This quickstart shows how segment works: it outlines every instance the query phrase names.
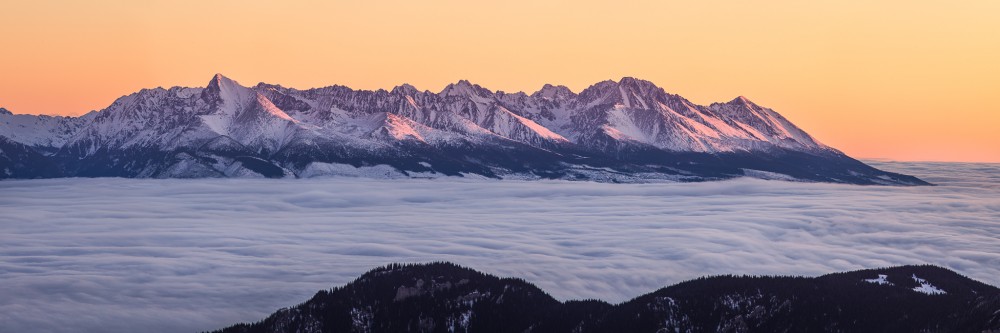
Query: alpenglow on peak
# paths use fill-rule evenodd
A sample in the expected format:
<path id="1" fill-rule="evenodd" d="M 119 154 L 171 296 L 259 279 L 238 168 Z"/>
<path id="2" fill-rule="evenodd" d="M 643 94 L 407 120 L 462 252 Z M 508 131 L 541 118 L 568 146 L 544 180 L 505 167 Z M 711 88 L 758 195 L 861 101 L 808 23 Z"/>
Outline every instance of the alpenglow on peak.
<path id="1" fill-rule="evenodd" d="M 462 79 L 435 93 L 404 84 L 387 91 L 355 90 L 341 85 L 301 90 L 263 83 L 250 87 L 216 73 L 205 87 L 154 88 L 122 97 L 103 110 L 78 117 L 27 116 L 0 112 L 0 135 L 3 154 L 28 154 L 32 163 L 24 164 L 0 155 L 0 168 L 11 170 L 0 177 L 9 178 L 114 176 L 119 177 L 306 177 L 345 175 L 385 178 L 418 177 L 483 177 L 507 179 L 557 179 L 611 182 L 700 181 L 739 177 L 865 184 L 912 185 L 927 184 L 918 178 L 877 170 L 821 143 L 773 110 L 755 104 L 744 98 L 703 106 L 665 91 L 651 82 L 631 77 L 599 82 L 577 93 L 563 86 L 547 84 L 533 94 L 497 92 Z"/>

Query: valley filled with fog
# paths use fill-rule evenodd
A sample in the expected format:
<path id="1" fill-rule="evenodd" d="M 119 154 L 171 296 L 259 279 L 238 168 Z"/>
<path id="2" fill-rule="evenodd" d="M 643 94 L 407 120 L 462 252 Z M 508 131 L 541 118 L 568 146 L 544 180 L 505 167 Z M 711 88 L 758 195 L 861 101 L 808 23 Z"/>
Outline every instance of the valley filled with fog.
<path id="1" fill-rule="evenodd" d="M 318 290 L 345 284 L 371 268 L 393 262 L 450 261 L 496 275 L 524 278 L 561 300 L 596 298 L 616 303 L 687 279 L 716 274 L 819 275 L 832 272 L 906 264 L 936 264 L 996 286 L 1000 280 L 1000 164 L 870 162 L 877 168 L 922 177 L 938 186 L 894 187 L 801 183 L 747 179 L 700 183 L 619 184 L 557 181 L 523 181 L 330 178 L 285 180 L 223 179 L 171 180 L 127 179 L 62 179 L 1 181 L 0 190 L 0 331 L 131 332 L 207 331 L 243 321 L 255 321 L 277 309 L 305 301 Z"/>

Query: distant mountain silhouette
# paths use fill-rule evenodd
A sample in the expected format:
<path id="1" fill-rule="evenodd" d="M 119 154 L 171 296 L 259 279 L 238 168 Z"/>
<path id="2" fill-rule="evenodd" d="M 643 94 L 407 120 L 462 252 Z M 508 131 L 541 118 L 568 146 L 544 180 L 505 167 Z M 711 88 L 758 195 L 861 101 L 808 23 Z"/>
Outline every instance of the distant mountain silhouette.
<path id="1" fill-rule="evenodd" d="M 838 273 L 815 277 L 721 276 L 700 278 L 670 286 L 617 305 L 595 300 L 559 302 L 532 284 L 516 278 L 500 278 L 448 263 L 391 265 L 370 271 L 347 285 L 320 292 L 303 304 L 281 310 L 257 323 L 237 325 L 214 332 L 225 333 L 292 332 L 372 332 L 545 332 L 549 333 L 618 332 L 989 332 L 1000 330 L 1000 289 L 969 279 L 949 270 L 933 266 L 906 266 Z"/>

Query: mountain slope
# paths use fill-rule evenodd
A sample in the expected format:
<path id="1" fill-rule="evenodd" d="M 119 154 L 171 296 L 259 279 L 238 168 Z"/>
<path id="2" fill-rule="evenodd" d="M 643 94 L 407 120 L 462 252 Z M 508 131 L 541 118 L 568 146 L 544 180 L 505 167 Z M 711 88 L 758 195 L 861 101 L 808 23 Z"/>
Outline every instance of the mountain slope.
<path id="1" fill-rule="evenodd" d="M 596 301 L 557 301 L 536 287 L 520 279 L 503 279 L 446 263 L 420 265 L 391 265 L 371 271 L 349 284 L 319 293 L 303 304 L 282 310 L 257 323 L 236 325 L 216 332 L 223 333 L 294 332 L 603 332 L 974 332 L 1000 329 L 1000 289 L 971 280 L 946 269 L 933 266 L 906 266 L 832 274 L 813 278 L 728 276 L 708 277 L 677 284 L 617 305 Z"/>
<path id="2" fill-rule="evenodd" d="M 577 94 L 564 87 L 547 85 L 533 94 L 492 91 L 462 79 L 437 93 L 402 85 L 390 90 L 364 91 L 338 86 L 301 90 L 263 83 L 249 88 L 217 73 L 204 88 L 145 89 L 120 98 L 107 108 L 77 118 L 0 114 L 0 134 L 43 155 L 66 176 L 161 177 L 308 177 L 328 175 L 362 175 L 376 177 L 429 177 L 475 175 L 497 178 L 534 179 L 579 179 L 616 182 L 717 180 L 742 176 L 862 184 L 924 185 L 920 179 L 874 169 L 822 144 L 777 113 L 741 97 L 727 103 L 700 106 L 645 81 L 633 78 L 600 82 Z"/>
<path id="3" fill-rule="evenodd" d="M 11 178 L 18 178 L 22 179 L 33 178 L 49 178 L 62 176 L 62 174 L 57 165 L 53 164 L 50 160 L 30 147 L 2 136 L 0 136 L 0 179 Z"/>
<path id="4" fill-rule="evenodd" d="M 0 108 L 0 135 L 7 137 L 11 140 L 33 148 L 43 153 L 50 153 L 58 149 L 71 139 L 71 137 L 85 125 L 89 123 L 97 113 L 91 112 L 79 117 L 72 117 L 37 115 L 14 114 L 5 108 Z"/>

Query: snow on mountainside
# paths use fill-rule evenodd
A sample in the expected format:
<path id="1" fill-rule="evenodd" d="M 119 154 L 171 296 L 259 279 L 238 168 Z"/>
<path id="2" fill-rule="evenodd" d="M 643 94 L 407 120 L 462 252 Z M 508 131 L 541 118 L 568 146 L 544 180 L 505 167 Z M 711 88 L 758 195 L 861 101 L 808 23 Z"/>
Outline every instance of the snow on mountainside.
<path id="1" fill-rule="evenodd" d="M 292 177 L 316 174 L 315 170 L 336 170 L 319 166 L 334 164 L 364 167 L 383 165 L 408 176 L 479 174 L 487 177 L 528 179 L 547 178 L 611 181 L 676 180 L 706 180 L 777 173 L 794 179 L 869 184 L 926 184 L 917 178 L 878 171 L 823 145 L 777 113 L 740 97 L 730 102 L 702 106 L 666 92 L 650 82 L 633 78 L 600 82 L 577 94 L 562 86 L 546 85 L 533 94 L 492 91 L 463 79 L 435 93 L 403 84 L 390 90 L 365 91 L 338 86 L 301 90 L 263 83 L 249 88 L 217 73 L 205 88 L 146 89 L 118 99 L 104 110 L 79 117 L 29 116 L 0 112 L 0 135 L 50 156 L 68 176 L 171 177 L 222 177 L 245 176 Z"/>
<path id="2" fill-rule="evenodd" d="M 39 148 L 58 148 L 65 144 L 82 126 L 90 121 L 97 113 L 91 112 L 79 117 L 15 114 L 4 108 L 0 108 L 0 134 L 16 142 L 26 145 Z"/>

